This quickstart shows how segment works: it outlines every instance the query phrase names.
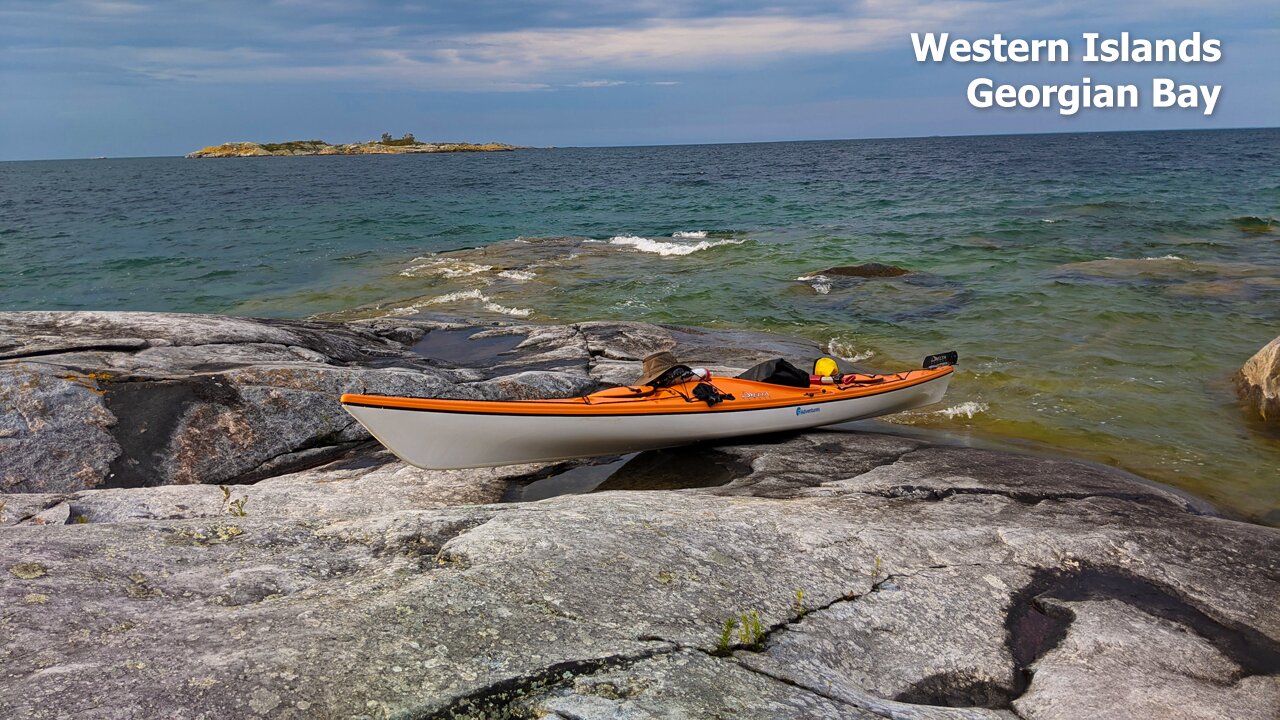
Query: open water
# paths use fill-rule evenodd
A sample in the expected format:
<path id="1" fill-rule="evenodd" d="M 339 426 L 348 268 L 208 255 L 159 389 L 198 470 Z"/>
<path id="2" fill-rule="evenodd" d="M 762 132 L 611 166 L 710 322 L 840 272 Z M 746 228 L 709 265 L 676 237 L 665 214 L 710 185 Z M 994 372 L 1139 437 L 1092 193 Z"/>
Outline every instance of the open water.
<path id="1" fill-rule="evenodd" d="M 1254 130 L 944 138 L 725 145 L 533 150 L 510 153 L 195 160 L 160 158 L 0 163 L 0 309 L 142 309 L 291 317 L 431 313 L 537 321 L 624 319 L 764 329 L 814 338 L 844 358 L 873 367 L 915 366 L 928 353 L 956 348 L 963 362 L 945 404 L 895 418 L 896 422 L 1043 445 L 1120 466 L 1197 494 L 1240 516 L 1280 525 L 1280 435 L 1249 419 L 1235 400 L 1229 376 L 1280 328 L 1280 129 Z M 855 278 L 820 271 L 872 261 L 911 270 L 901 277 Z"/>

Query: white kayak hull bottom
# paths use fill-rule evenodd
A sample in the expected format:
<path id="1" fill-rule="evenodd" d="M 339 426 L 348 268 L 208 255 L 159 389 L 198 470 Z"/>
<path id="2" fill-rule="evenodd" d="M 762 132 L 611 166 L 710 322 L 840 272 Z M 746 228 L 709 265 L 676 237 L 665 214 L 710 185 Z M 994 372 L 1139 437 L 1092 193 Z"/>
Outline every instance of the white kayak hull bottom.
<path id="1" fill-rule="evenodd" d="M 405 462 L 424 469 L 454 469 L 552 461 L 635 452 L 734 437 L 799 430 L 891 414 L 938 402 L 948 388 L 950 373 L 928 381 L 888 392 L 806 405 L 735 411 L 596 416 L 575 415 L 542 416 L 449 412 L 354 405 L 344 406 L 373 436 Z"/>

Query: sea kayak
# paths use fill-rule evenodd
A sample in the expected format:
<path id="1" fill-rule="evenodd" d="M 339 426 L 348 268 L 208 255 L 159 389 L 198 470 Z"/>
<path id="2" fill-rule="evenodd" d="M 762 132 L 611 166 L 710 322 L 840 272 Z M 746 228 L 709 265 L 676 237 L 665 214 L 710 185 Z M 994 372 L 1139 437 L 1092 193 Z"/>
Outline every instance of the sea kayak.
<path id="1" fill-rule="evenodd" d="M 460 469 L 619 454 L 741 436 L 811 428 L 894 413 L 938 402 L 946 391 L 953 369 L 954 353 L 945 364 L 893 374 L 843 376 L 838 384 L 793 387 L 737 378 L 712 377 L 709 381 L 726 399 L 713 405 L 694 397 L 695 381 L 662 388 L 648 386 L 618 387 L 576 398 L 514 401 L 482 401 L 343 394 L 340 403 L 385 447 L 409 464 L 426 469 Z"/>

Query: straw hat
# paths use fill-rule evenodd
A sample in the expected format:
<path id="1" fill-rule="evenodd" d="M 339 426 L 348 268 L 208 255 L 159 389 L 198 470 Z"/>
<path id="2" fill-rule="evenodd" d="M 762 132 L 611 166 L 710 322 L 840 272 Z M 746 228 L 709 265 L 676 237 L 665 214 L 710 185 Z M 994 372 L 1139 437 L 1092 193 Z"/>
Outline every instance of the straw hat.
<path id="1" fill-rule="evenodd" d="M 652 385 L 662 374 L 675 367 L 687 367 L 679 362 L 671 352 L 661 351 L 649 355 L 643 359 L 642 377 L 638 385 Z"/>

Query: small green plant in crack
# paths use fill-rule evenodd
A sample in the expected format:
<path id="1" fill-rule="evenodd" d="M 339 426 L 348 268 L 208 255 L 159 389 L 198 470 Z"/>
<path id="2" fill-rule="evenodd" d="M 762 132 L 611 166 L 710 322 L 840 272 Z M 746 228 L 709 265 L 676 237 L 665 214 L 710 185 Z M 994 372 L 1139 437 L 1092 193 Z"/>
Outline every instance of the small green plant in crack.
<path id="1" fill-rule="evenodd" d="M 229 514 L 240 517 L 248 516 L 245 506 L 249 498 L 247 495 L 235 500 L 231 500 L 231 491 L 229 487 L 225 485 L 219 485 L 224 497 L 223 502 L 224 511 Z"/>
<path id="2" fill-rule="evenodd" d="M 804 617 L 807 612 L 804 602 L 805 593 L 804 593 L 803 589 L 795 589 L 795 614 L 800 618 Z"/>
<path id="3" fill-rule="evenodd" d="M 882 578 L 882 574 L 883 570 L 881 557 L 877 555 L 874 559 L 874 567 L 871 576 L 873 585 L 879 583 Z"/>
<path id="4" fill-rule="evenodd" d="M 732 649 L 733 635 L 734 631 L 737 627 L 737 618 L 730 617 L 725 620 L 722 629 L 717 648 L 717 654 L 722 655 L 729 655 Z"/>
<path id="5" fill-rule="evenodd" d="M 752 610 L 741 614 L 738 625 L 739 639 L 741 644 L 752 650 L 759 651 L 762 647 L 765 636 L 762 627 L 758 611 Z"/>
<path id="6" fill-rule="evenodd" d="M 729 656 L 735 647 L 742 647 L 757 652 L 763 649 L 765 635 L 758 611 L 752 610 L 747 612 L 740 613 L 739 617 L 729 617 L 723 623 L 715 654 L 722 656 Z"/>

